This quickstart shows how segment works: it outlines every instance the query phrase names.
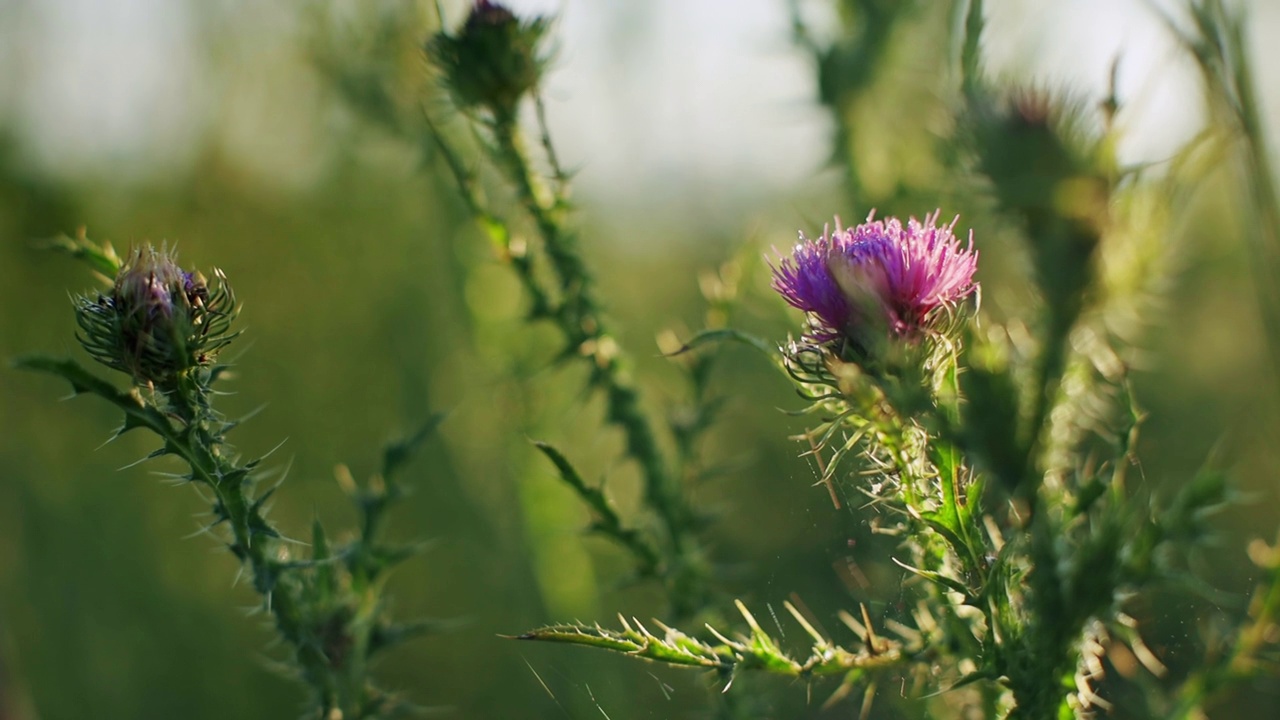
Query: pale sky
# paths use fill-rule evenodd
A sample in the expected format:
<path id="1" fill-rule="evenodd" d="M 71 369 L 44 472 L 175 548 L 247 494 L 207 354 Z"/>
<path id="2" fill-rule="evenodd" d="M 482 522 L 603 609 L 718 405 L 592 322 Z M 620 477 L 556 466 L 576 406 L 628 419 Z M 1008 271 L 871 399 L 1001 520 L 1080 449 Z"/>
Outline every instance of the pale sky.
<path id="1" fill-rule="evenodd" d="M 264 177 L 296 182 L 318 167 L 312 156 L 323 146 L 324 127 L 305 115 L 318 91 L 305 66 L 305 17 L 282 4 L 219 0 L 0 0 L 0 113 L 11 118 L 31 156 L 54 174 L 110 173 L 126 179 L 179 169 L 192 161 L 215 125 L 250 166 L 257 162 Z M 559 54 L 546 88 L 550 117 L 567 164 L 579 169 L 581 183 L 622 193 L 661 187 L 678 178 L 689 184 L 754 182 L 779 188 L 804 180 L 820 166 L 827 151 L 828 120 L 813 103 L 813 72 L 806 57 L 790 45 L 785 0 L 509 0 L 517 12 L 558 12 Z M 993 70 L 1070 86 L 1088 97 L 1101 97 L 1112 58 L 1121 53 L 1120 92 L 1129 103 L 1127 159 L 1160 159 L 1194 130 L 1199 119 L 1194 71 L 1179 58 L 1144 0 L 989 0 L 989 62 Z M 198 22 L 236 22 L 258 38 L 241 74 L 218 86 L 196 53 Z M 1279 108 L 1280 48 L 1269 42 L 1258 47 L 1258 77 L 1269 108 Z M 1280 27 L 1280 3 L 1258 1 L 1253 4 L 1255 41 L 1274 35 L 1262 29 Z M 254 63 L 289 62 L 298 68 L 277 88 L 252 71 Z M 466 4 L 451 4 L 452 17 L 459 18 Z"/>

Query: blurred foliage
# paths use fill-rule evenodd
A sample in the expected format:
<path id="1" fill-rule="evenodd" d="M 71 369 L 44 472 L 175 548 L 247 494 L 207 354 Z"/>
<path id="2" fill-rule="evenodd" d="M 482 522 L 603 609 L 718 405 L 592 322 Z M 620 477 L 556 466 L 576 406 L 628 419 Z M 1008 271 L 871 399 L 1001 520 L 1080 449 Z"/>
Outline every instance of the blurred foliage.
<path id="1" fill-rule="evenodd" d="M 108 173 L 55 162 L 35 151 L 19 92 L 5 92 L 0 109 L 0 357 L 37 350 L 77 356 L 70 293 L 87 287 L 82 271 L 30 244 L 87 224 L 92 235 L 117 242 L 174 240 L 192 265 L 222 267 L 236 285 L 247 335 L 224 406 L 233 417 L 268 404 L 235 438 L 245 455 L 258 456 L 288 437 L 277 457 L 291 468 L 273 515 L 286 534 L 304 538 L 317 515 L 336 528 L 354 521 L 333 476 L 338 463 L 366 457 L 435 408 L 449 411 L 441 435 L 403 470 L 407 497 L 390 532 L 396 539 L 436 538 L 426 558 L 406 563 L 388 583 L 396 615 L 460 618 L 461 629 L 396 648 L 378 666 L 381 678 L 419 704 L 455 709 L 456 717 L 689 717 L 704 711 L 707 700 L 697 676 L 621 658 L 506 641 L 497 636 L 569 618 L 653 617 L 665 604 L 655 589 L 627 584 L 633 565 L 619 548 L 583 534 L 593 518 L 526 437 L 573 450 L 574 465 L 592 483 L 603 476 L 625 519 L 639 507 L 640 478 L 617 462 L 622 439 L 600 431 L 601 401 L 582 404 L 585 373 L 548 364 L 560 348 L 546 328 L 528 328 L 520 288 L 473 226 L 429 144 L 406 143 L 386 128 L 422 123 L 420 108 L 401 99 L 425 81 L 420 46 L 436 27 L 429 6 L 388 0 L 311 9 L 190 3 L 198 59 L 217 100 L 199 108 L 209 129 L 186 149 L 187 162 L 158 163 L 150 174 Z M 4 369 L 0 388 L 0 657 L 0 718 L 280 718 L 300 713 L 303 694 L 269 668 L 274 656 L 250 587 L 233 583 L 235 561 L 198 537 L 204 503 L 126 465 L 153 449 L 139 436 L 102 446 L 116 418 L 85 400 L 50 403 L 66 389 L 57 382 Z M 812 112 L 835 99 L 865 121 L 839 151 L 858 155 L 861 198 L 842 187 L 736 200 L 737 222 L 711 225 L 672 200 L 632 198 L 648 221 L 626 223 L 608 206 L 582 201 L 584 246 L 622 340 L 635 350 L 637 375 L 658 401 L 687 397 L 686 377 L 650 343 L 663 329 L 701 327 L 708 307 L 697 278 L 732 257 L 739 257 L 741 296 L 729 324 L 780 339 L 795 322 L 767 292 L 759 256 L 790 241 L 812 208 L 918 214 L 939 205 L 978 228 L 997 227 L 990 207 L 961 205 L 933 126 L 952 15 L 942 3 L 914 3 L 872 47 L 852 45 L 825 62 Z M 1187 204 L 1187 220 L 1172 229 L 1187 254 L 1160 327 L 1136 330 L 1145 354 L 1133 384 L 1150 416 L 1141 441 L 1141 480 L 1157 495 L 1175 494 L 1159 480 L 1186 477 L 1215 446 L 1249 501 L 1217 520 L 1221 543 L 1190 563 L 1239 604 L 1258 572 L 1241 549 L 1250 536 L 1272 537 L 1276 523 L 1276 394 L 1255 296 L 1237 207 L 1241 178 L 1224 167 Z M 865 602 L 873 622 L 902 600 L 903 570 L 886 562 L 894 543 L 871 533 L 872 518 L 854 509 L 834 511 L 814 469 L 785 438 L 802 426 L 775 411 L 801 405 L 775 370 L 746 350 L 725 352 L 708 382 L 727 408 L 708 436 L 703 462 L 719 471 L 693 489 L 698 506 L 718 517 L 708 542 L 732 593 L 785 636 L 784 600 L 825 621 Z M 1208 602 L 1173 593 L 1139 617 L 1150 649 L 1177 674 L 1201 651 L 1194 627 L 1218 627 L 1221 613 Z M 1009 288 L 982 301 L 997 314 L 1026 302 L 1027 292 L 1008 282 L 1027 260 L 995 229 L 979 233 L 985 286 Z M 787 679 L 738 678 L 731 693 L 774 688 L 760 717 L 851 717 L 858 710 L 842 704 L 828 712 Z M 1266 717 L 1280 708 L 1280 690 L 1259 683 L 1222 700 L 1211 717 Z M 334 66 L 384 110 L 382 123 L 355 118 L 330 83 Z M 872 717 L 910 717 L 910 707 L 873 704 Z M 860 636 L 831 622 L 821 633 L 851 645 Z M 803 657 L 812 639 L 794 631 L 786 652 Z M 865 80 L 847 75 L 849 64 L 876 69 Z M 1255 67 L 1258 82 L 1275 85 L 1270 67 Z M 11 22 L 0 30 L 8 43 L 23 29 Z M 883 59 L 858 65 L 860 51 Z"/>

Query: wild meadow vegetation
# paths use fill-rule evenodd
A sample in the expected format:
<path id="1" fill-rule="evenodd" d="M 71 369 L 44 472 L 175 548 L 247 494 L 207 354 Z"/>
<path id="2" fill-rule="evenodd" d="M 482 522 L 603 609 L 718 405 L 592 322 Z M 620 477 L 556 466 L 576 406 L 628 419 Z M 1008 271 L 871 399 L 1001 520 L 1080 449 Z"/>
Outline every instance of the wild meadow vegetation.
<path id="1" fill-rule="evenodd" d="M 1182 99 L 1204 122 L 1165 158 L 1129 160 L 1135 90 L 1121 88 L 1118 57 L 1100 96 L 992 67 L 999 8 L 980 1 L 779 0 L 777 38 L 810 63 L 810 109 L 828 120 L 829 163 L 816 182 L 778 196 L 730 200 L 737 223 L 662 216 L 638 197 L 639 220 L 611 218 L 559 147 L 550 85 L 561 56 L 557 19 L 485 0 L 453 8 L 406 1 L 312 7 L 294 18 L 312 100 L 330 160 L 306 183 L 272 191 L 214 147 L 177 182 L 124 183 L 39 172 L 15 134 L 0 143 L 0 214 L 9 355 L 0 520 L 0 718 L 300 717 L 912 718 L 1266 718 L 1280 703 L 1280 545 L 1275 508 L 1280 346 L 1280 206 L 1246 7 L 1210 0 L 1143 5 L 1201 92 Z"/>

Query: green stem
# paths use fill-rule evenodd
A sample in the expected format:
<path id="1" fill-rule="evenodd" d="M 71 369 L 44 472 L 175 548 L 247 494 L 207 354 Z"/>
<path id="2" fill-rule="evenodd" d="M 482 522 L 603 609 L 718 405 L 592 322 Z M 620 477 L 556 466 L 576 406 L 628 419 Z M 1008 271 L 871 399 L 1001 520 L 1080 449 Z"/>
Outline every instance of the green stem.
<path id="1" fill-rule="evenodd" d="M 1017 636 L 1011 639 L 1017 646 L 1006 655 L 1017 660 L 1006 668 L 1008 680 L 1016 705 L 1007 720 L 1036 720 L 1059 717 L 1069 692 L 1068 678 L 1073 673 L 1079 654 L 1077 642 L 1087 623 L 1101 608 L 1069 598 L 1059 573 L 1060 556 L 1057 544 L 1061 531 L 1044 507 L 1035 512 L 1027 529 L 1032 567 L 1027 580 L 1030 606 Z M 1096 582 L 1107 582 L 1102 577 Z"/>
<path id="2" fill-rule="evenodd" d="M 253 589 L 261 595 L 281 637 L 293 648 L 300 676 L 313 691 L 318 719 L 341 717 L 350 720 L 376 718 L 402 705 L 367 682 L 368 654 L 416 631 L 412 626 L 390 626 L 380 621 L 380 589 L 385 570 L 405 551 L 374 544 L 380 515 L 400 493 L 395 485 L 375 486 L 363 491 L 352 488 L 364 514 L 361 537 L 338 555 L 331 555 L 318 522 L 314 527 L 311 560 L 293 561 L 277 554 L 279 534 L 268 522 L 261 511 L 266 494 L 256 499 L 250 495 L 258 459 L 241 464 L 224 453 L 224 433 L 232 426 L 210 407 L 211 385 L 219 370 L 199 367 L 162 383 L 121 390 L 72 361 L 35 356 L 17 359 L 15 367 L 50 373 L 70 382 L 75 394 L 95 394 L 125 414 L 117 435 L 136 428 L 145 428 L 163 440 L 163 447 L 150 456 L 173 455 L 183 460 L 190 469 L 185 479 L 208 487 L 215 496 L 214 524 L 226 523 L 230 528 L 229 548 L 251 574 Z M 389 449 L 384 471 L 388 481 L 396 465 Z M 348 573 L 340 579 L 333 574 L 344 569 Z"/>
<path id="3" fill-rule="evenodd" d="M 551 320 L 558 326 L 572 347 L 580 348 L 594 338 L 583 331 L 584 327 L 600 328 L 599 320 L 587 316 L 574 322 L 568 310 L 580 306 L 563 299 L 557 304 L 552 301 L 554 293 L 535 272 L 532 256 L 523 244 L 513 243 L 510 226 L 492 211 L 477 180 L 428 115 L 425 120 L 432 137 L 474 218 L 512 267 L 532 302 L 530 318 Z M 691 615 L 706 604 L 707 586 L 700 566 L 680 559 L 691 554 L 684 540 L 682 526 L 673 534 L 668 528 L 667 535 L 678 539 L 668 544 L 671 550 L 664 564 L 663 555 L 644 533 L 623 526 L 615 510 L 601 492 L 582 483 L 575 473 L 563 474 L 569 463 L 556 452 L 551 450 L 563 476 L 584 501 L 596 511 L 599 519 L 594 528 L 617 542 L 635 556 L 639 576 L 661 578 L 666 584 L 674 615 L 679 619 Z M 604 385 L 610 397 L 609 415 L 611 423 L 615 414 L 641 419 L 623 426 L 635 430 L 628 433 L 628 453 L 633 447 L 654 448 L 638 454 L 649 459 L 642 467 L 664 467 L 633 392 L 630 401 L 616 359 L 611 367 L 597 368 L 594 381 Z M 524 179 L 522 197 L 536 197 L 536 177 L 521 169 L 517 176 Z M 550 229 L 552 240 L 547 242 L 548 246 L 565 235 L 557 222 L 549 222 L 540 209 L 536 216 L 544 218 L 539 227 Z M 550 137 L 544 128 L 542 141 L 551 153 Z M 560 296 L 582 286 L 575 283 L 567 290 L 561 282 Z M 565 268 L 566 253 L 560 252 L 558 270 Z M 594 346 L 600 348 L 605 335 L 599 331 Z M 558 177 L 563 177 L 558 165 L 552 161 Z M 585 273 L 585 266 L 577 262 L 578 271 Z M 524 165 L 523 151 L 516 154 Z M 654 477 L 654 473 L 646 472 L 646 479 Z M 546 453 L 550 446 L 540 445 Z M 646 489 L 655 484 L 646 481 Z"/>
<path id="4" fill-rule="evenodd" d="M 545 104 L 541 94 L 536 94 L 534 99 L 541 143 L 552 171 L 557 188 L 557 193 L 563 197 L 567 177 L 561 165 L 551 137 L 550 131 L 546 116 Z"/>
<path id="5" fill-rule="evenodd" d="M 178 378 L 174 387 L 163 390 L 181 427 L 177 429 L 170 424 L 162 433 L 168 449 L 183 459 L 191 469 L 193 479 L 211 488 L 217 497 L 219 511 L 231 528 L 234 542 L 229 549 L 251 569 L 254 588 L 264 599 L 281 633 L 297 650 L 299 660 L 309 681 L 322 694 L 325 707 L 338 706 L 348 711 L 355 707 L 337 699 L 345 694 L 338 688 L 323 651 L 305 642 L 298 602 L 290 586 L 278 583 L 283 567 L 268 556 L 266 538 L 276 534 L 245 491 L 248 469 L 238 467 L 220 452 L 221 434 L 215 430 L 219 421 L 208 402 L 209 390 L 201 380 L 189 374 Z"/>
<path id="6" fill-rule="evenodd" d="M 1042 457 L 1046 430 L 1058 393 L 1061 379 L 1065 371 L 1069 354 L 1069 336 L 1077 314 L 1050 308 L 1044 348 L 1038 363 L 1036 383 L 1032 386 L 1035 393 L 1031 415 L 1027 427 L 1023 457 L 1024 463 L 1024 477 L 1017 490 L 1018 497 L 1025 502 L 1025 508 L 1028 513 L 1034 513 L 1036 505 L 1034 500 L 1042 483 Z"/>
<path id="7" fill-rule="evenodd" d="M 261 595 L 281 634 L 295 649 L 303 674 L 318 696 L 322 718 L 337 710 L 346 718 L 378 718 L 383 695 L 368 685 L 366 661 L 379 607 L 376 577 L 358 565 L 351 568 L 354 593 L 359 597 L 352 618 L 344 622 L 337 648 L 323 647 L 326 628 L 320 628 L 320 642 L 302 606 L 301 588 L 285 579 L 288 566 L 272 557 L 268 540 L 279 536 L 261 513 L 260 506 L 247 492 L 250 468 L 237 466 L 222 453 L 221 420 L 208 402 L 210 391 L 204 378 L 189 375 L 178 378 L 174 387 L 162 390 L 170 402 L 170 411 L 180 424 L 180 428 L 169 427 L 164 434 L 166 446 L 189 464 L 194 479 L 210 487 L 217 497 L 218 511 L 232 529 L 232 552 L 250 567 L 254 589 Z M 373 499 L 379 506 L 366 508 L 362 532 L 363 546 L 371 546 L 387 496 L 386 492 Z"/>
<path id="8" fill-rule="evenodd" d="M 593 289 L 590 274 L 576 247 L 576 238 L 566 222 L 567 200 L 547 187 L 530 161 L 524 137 L 514 116 L 496 119 L 494 126 L 500 158 L 509 178 L 516 187 L 520 201 L 535 222 L 563 294 L 560 302 L 580 315 L 575 319 L 586 321 L 599 312 L 592 294 Z M 591 335 L 592 327 L 571 328 L 573 338 L 583 334 Z M 594 334 L 602 334 L 597 327 Z"/>
<path id="9" fill-rule="evenodd" d="M 1245 159 L 1251 181 L 1250 187 L 1260 220 L 1250 235 L 1254 259 L 1252 263 L 1262 318 L 1267 332 L 1268 347 L 1273 365 L 1280 368 L 1280 290 L 1276 287 L 1280 278 L 1280 203 L 1268 144 L 1257 97 L 1243 32 L 1243 17 L 1224 19 L 1231 42 L 1229 46 L 1235 73 L 1233 78 L 1238 98 L 1237 112 L 1246 146 Z M 1224 17 L 1229 13 L 1220 3 L 1215 3 Z"/>
<path id="10" fill-rule="evenodd" d="M 1244 142 L 1243 159 L 1247 188 L 1256 212 L 1256 222 L 1247 224 L 1248 238 L 1253 257 L 1250 264 L 1267 342 L 1267 350 L 1273 365 L 1280 366 L 1280 291 L 1276 288 L 1280 277 L 1280 202 L 1260 105 L 1258 101 L 1245 33 L 1245 18 L 1243 10 L 1233 11 L 1221 0 L 1209 0 L 1199 3 L 1188 0 L 1187 5 L 1194 24 L 1194 32 L 1184 32 L 1166 17 L 1166 22 L 1198 62 L 1211 101 L 1226 111 L 1229 121 L 1237 125 Z"/>
<path id="11" fill-rule="evenodd" d="M 468 209 L 494 245 L 515 270 L 524 289 L 530 296 L 532 303 L 531 316 L 535 318 L 549 317 L 552 313 L 550 298 L 535 276 L 531 257 L 524 248 L 513 245 L 511 230 L 505 222 L 490 210 L 483 191 L 474 175 L 446 140 L 425 110 L 424 118 L 436 146 L 453 176 Z"/>
<path id="12" fill-rule="evenodd" d="M 627 455 L 639 465 L 644 481 L 644 502 L 658 517 L 671 550 L 666 571 L 670 597 L 676 617 L 685 617 L 703 606 L 706 595 L 704 573 L 696 559 L 691 531 L 696 519 L 675 484 L 650 421 L 641 407 L 639 394 L 626 373 L 624 355 L 610 333 L 600 305 L 595 298 L 592 278 L 578 249 L 576 238 L 567 221 L 568 202 L 562 192 L 549 189 L 532 165 L 522 133 L 514 116 L 498 117 L 493 124 L 497 155 L 521 202 L 536 225 L 558 286 L 559 299 L 552 317 L 565 336 L 574 355 L 592 364 L 592 381 L 603 390 L 607 401 L 606 421 L 624 431 Z M 525 286 L 533 284 L 531 274 Z"/>

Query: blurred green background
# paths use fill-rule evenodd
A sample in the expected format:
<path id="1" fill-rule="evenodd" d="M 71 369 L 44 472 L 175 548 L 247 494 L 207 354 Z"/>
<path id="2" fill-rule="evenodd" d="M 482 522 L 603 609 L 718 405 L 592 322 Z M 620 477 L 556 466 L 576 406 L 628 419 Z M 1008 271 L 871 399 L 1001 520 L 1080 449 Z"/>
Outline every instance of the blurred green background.
<path id="1" fill-rule="evenodd" d="M 382 659 L 381 677 L 419 703 L 467 717 L 696 718 L 708 707 L 704 678 L 586 650 L 518 643 L 498 637 L 552 621 L 653 615 L 662 602 L 653 588 L 624 586 L 625 557 L 581 532 L 589 518 L 527 439 L 550 439 L 633 510 L 638 487 L 578 370 L 550 367 L 555 335 L 523 324 L 520 289 L 465 217 L 448 179 L 418 145 L 353 111 L 325 67 L 359 68 L 405 92 L 390 117 L 411 116 L 422 72 L 415 44 L 433 30 L 430 2 L 253 3 L 146 0 L 8 0 L 0 5 L 0 357 L 39 352 L 80 356 L 68 294 L 93 288 L 93 279 L 73 262 L 32 249 L 29 240 L 88 227 L 89 236 L 117 243 L 170 240 L 188 265 L 224 268 L 244 304 L 238 371 L 222 409 L 232 416 L 267 406 L 232 438 L 247 456 L 270 451 L 289 475 L 273 510 L 279 525 L 300 537 L 316 515 L 335 533 L 354 521 L 332 477 L 341 462 L 361 477 L 373 471 L 381 445 L 439 409 L 450 416 L 407 477 L 415 493 L 393 518 L 396 537 L 434 539 L 433 550 L 403 567 L 392 582 L 395 614 L 460 619 L 458 630 L 414 642 Z M 934 158 L 951 16 L 944 3 L 915 12 L 892 35 L 855 143 L 864 197 L 853 198 L 832 163 L 832 132 L 809 57 L 793 45 L 784 1 L 512 4 L 517 10 L 562 10 L 559 54 L 547 90 L 551 124 L 575 178 L 585 250 L 655 413 L 675 412 L 687 395 L 679 369 L 658 355 L 655 335 L 703 326 L 699 276 L 733 260 L 742 272 L 732 325 L 781 341 L 798 320 L 769 295 L 763 256 L 838 214 L 857 219 L 878 196 L 896 213 L 955 212 Z M 277 718 L 297 715 L 302 691 L 268 667 L 279 654 L 230 555 L 197 531 L 207 506 L 187 488 L 170 488 L 146 466 L 118 470 L 154 448 L 140 435 L 103 445 L 118 418 L 52 380 L 4 369 L 0 387 L 0 718 Z M 1222 520 L 1223 540 L 1197 560 L 1212 580 L 1239 598 L 1251 587 L 1245 540 L 1275 535 L 1278 382 L 1268 365 L 1242 239 L 1238 179 L 1225 170 L 1208 183 L 1169 251 L 1178 253 L 1176 284 L 1144 337 L 1138 396 L 1152 415 L 1142 440 L 1143 478 L 1155 490 L 1186 478 L 1215 451 L 1247 500 Z M 835 510 L 794 442 L 796 397 L 760 358 L 730 350 L 721 359 L 714 386 L 728 404 L 704 451 L 725 472 L 693 492 L 718 517 L 710 545 L 732 595 L 765 610 L 797 593 L 837 634 L 836 609 L 895 602 L 900 577 L 858 510 Z M 1125 54 L 1119 89 L 1131 102 L 1128 159 L 1160 160 L 1204 118 L 1193 69 L 1178 56 L 1143 3 L 991 2 L 991 62 L 996 74 L 1066 86 L 1098 100 L 1113 56 Z M 984 237 L 981 216 L 962 218 L 984 252 L 984 301 L 1004 315 L 1018 312 L 1018 263 L 1000 260 L 1004 239 Z M 760 677 L 737 681 L 775 689 L 772 717 L 856 717 L 856 702 L 821 714 L 825 692 Z M 1152 647 L 1175 658 L 1208 614 L 1202 606 L 1174 600 L 1154 616 Z M 1264 717 L 1280 710 L 1280 685 L 1245 688 L 1220 717 Z M 1259 55 L 1256 71 L 1270 108 L 1280 96 L 1280 57 Z M 1280 27 L 1277 10 L 1257 2 L 1253 38 Z M 822 2 L 802 4 L 819 32 L 835 25 Z M 851 559 L 867 574 L 867 586 L 846 580 Z"/>

